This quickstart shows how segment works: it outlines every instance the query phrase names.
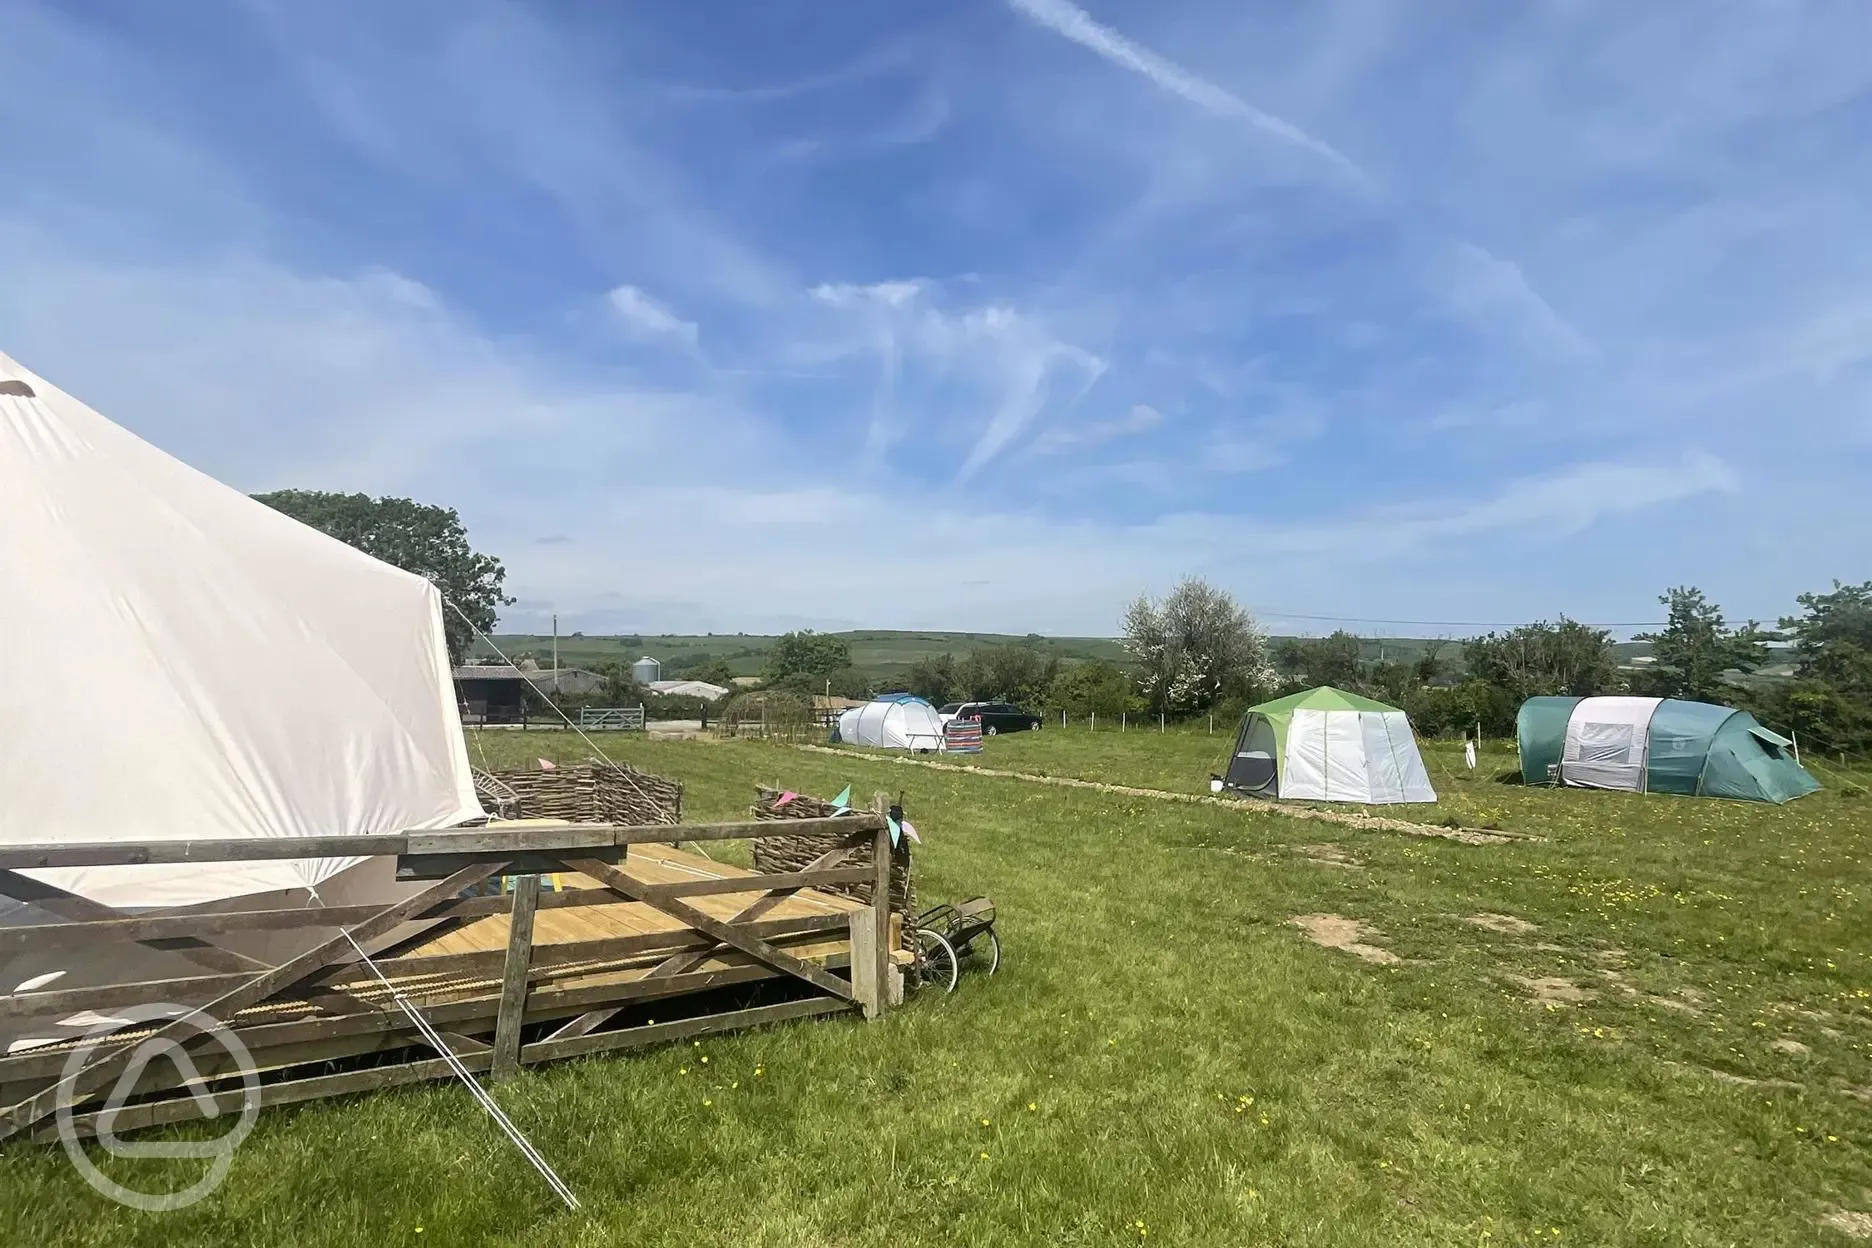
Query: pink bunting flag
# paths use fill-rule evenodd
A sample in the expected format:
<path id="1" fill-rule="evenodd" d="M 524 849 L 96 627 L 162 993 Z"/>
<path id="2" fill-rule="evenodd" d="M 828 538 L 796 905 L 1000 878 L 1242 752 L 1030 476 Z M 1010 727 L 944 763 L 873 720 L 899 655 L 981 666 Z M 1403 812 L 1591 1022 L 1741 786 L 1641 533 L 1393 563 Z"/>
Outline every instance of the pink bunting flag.
<path id="1" fill-rule="evenodd" d="M 901 828 L 904 835 L 913 843 L 921 844 L 921 838 L 911 824 L 906 820 L 901 822 Z"/>
<path id="2" fill-rule="evenodd" d="M 557 770 L 557 765 L 553 761 L 543 758 L 537 760 L 540 770 L 545 771 L 552 771 Z"/>
<path id="3" fill-rule="evenodd" d="M 782 793 L 780 797 L 775 801 L 774 806 L 776 808 L 783 806 L 795 800 L 798 795 L 794 792 L 789 790 Z"/>

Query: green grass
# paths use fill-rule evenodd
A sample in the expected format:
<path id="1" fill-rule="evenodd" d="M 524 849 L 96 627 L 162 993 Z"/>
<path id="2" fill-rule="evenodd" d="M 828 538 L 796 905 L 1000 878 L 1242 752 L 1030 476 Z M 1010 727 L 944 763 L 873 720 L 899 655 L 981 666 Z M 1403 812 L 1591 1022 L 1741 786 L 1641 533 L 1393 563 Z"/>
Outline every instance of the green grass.
<path id="1" fill-rule="evenodd" d="M 918 999 L 880 1023 L 820 1022 L 531 1071 L 497 1094 L 586 1202 L 566 1215 L 455 1086 L 405 1090 L 263 1114 L 220 1193 L 185 1212 L 135 1215 L 91 1194 L 58 1151 L 9 1147 L 0 1174 L 11 1243 L 104 1245 L 269 1244 L 1070 1245 L 1846 1245 L 1820 1222 L 1830 1209 L 1872 1210 L 1872 1108 L 1851 1093 L 1872 1088 L 1872 798 L 1827 791 L 1785 807 L 1533 789 L 1451 777 L 1454 752 L 1434 748 L 1431 771 L 1449 810 L 1548 839 L 1480 847 L 1297 821 L 1258 806 L 1223 810 L 807 753 L 773 745 L 623 741 L 607 750 L 686 782 L 692 820 L 740 813 L 760 782 L 811 791 L 898 789 L 926 842 L 916 862 L 923 898 L 994 895 L 1009 956 L 995 979 L 966 978 L 954 997 Z M 1198 790 L 1222 736 L 1052 732 L 991 740 L 984 764 Z M 1376 966 L 1308 942 L 1288 920 L 1317 912 L 1362 919 L 1403 962 Z M 493 762 L 584 756 L 583 744 L 556 734 L 485 734 Z M 1546 1008 L 1512 977 L 1566 979 L 1593 999 Z M 1515 936 L 1463 922 L 1486 911 L 1537 925 Z M 1359 867 L 1323 865 L 1301 851 L 1324 842 Z M 108 1163 L 169 1174 L 178 1162 Z"/>

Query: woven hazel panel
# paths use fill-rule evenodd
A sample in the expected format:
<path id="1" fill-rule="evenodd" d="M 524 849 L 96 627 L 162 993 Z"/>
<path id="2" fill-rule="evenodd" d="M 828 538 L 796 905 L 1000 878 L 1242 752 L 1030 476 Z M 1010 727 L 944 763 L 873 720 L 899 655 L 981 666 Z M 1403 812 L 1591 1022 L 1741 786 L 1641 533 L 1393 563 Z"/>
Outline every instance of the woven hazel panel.
<path id="1" fill-rule="evenodd" d="M 762 837 L 751 842 L 754 870 L 765 873 L 799 872 L 823 854 L 841 845 L 845 838 L 835 833 L 818 833 L 787 837 Z M 831 817 L 837 813 L 836 806 L 801 794 L 781 808 L 773 805 L 782 792 L 761 787 L 751 813 L 759 820 L 780 820 Z M 905 838 L 892 850 L 891 879 L 891 908 L 903 918 L 904 945 L 910 946 L 910 932 L 915 913 L 909 844 Z M 873 887 L 865 881 L 849 884 L 818 887 L 817 891 L 837 893 L 869 906 Z M 867 861 L 869 855 L 858 849 L 845 865 Z"/>
<path id="2" fill-rule="evenodd" d="M 491 773 L 514 795 L 518 808 L 512 817 L 627 825 L 673 825 L 680 822 L 683 790 L 679 782 L 619 764 L 590 763 L 548 771 L 519 769 Z"/>

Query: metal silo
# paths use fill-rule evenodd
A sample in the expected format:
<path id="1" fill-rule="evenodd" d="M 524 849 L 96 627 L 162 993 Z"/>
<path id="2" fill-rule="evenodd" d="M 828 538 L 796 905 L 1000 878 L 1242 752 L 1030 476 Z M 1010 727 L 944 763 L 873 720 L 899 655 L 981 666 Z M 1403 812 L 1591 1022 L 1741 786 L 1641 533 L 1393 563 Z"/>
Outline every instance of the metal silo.
<path id="1" fill-rule="evenodd" d="M 641 685 L 647 685 L 660 679 L 661 667 L 660 663 L 653 658 L 646 656 L 632 664 L 631 671 L 633 680 Z"/>

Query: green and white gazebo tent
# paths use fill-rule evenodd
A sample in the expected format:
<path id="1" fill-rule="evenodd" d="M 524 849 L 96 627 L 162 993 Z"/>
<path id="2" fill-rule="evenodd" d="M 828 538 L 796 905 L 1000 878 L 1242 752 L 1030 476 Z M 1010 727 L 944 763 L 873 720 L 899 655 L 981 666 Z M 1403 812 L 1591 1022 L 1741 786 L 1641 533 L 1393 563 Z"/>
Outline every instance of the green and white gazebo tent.
<path id="1" fill-rule="evenodd" d="M 1245 715 L 1221 788 L 1241 794 L 1271 798 L 1369 803 L 1434 802 L 1438 799 L 1431 785 L 1407 717 L 1404 711 L 1367 698 L 1325 686 L 1254 706 Z"/>
<path id="2" fill-rule="evenodd" d="M 1746 712 L 1715 704 L 1649 697 L 1606 696 L 1602 697 L 1538 697 L 1527 700 L 1517 715 L 1517 737 L 1524 781 L 1531 784 L 1557 782 L 1567 786 L 1722 797 L 1781 803 L 1817 790 L 1820 784 L 1790 754 L 1791 741 L 1767 729 Z"/>

